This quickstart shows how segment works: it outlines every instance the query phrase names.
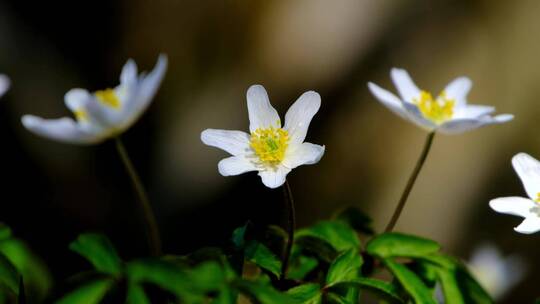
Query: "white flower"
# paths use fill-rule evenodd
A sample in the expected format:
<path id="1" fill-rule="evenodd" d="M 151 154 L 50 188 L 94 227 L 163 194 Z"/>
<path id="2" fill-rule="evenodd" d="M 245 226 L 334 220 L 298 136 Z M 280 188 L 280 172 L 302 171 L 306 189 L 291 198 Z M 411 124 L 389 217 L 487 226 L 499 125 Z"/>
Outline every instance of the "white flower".
<path id="1" fill-rule="evenodd" d="M 419 89 L 414 83 L 407 72 L 402 69 L 392 68 L 391 73 L 391 78 L 398 91 L 401 98 L 369 81 L 368 86 L 373 95 L 385 106 L 404 119 L 412 122 L 424 129 L 430 131 L 436 131 L 448 134 L 455 134 L 478 128 L 485 125 L 504 123 L 513 119 L 513 115 L 505 114 L 494 116 L 489 115 L 495 111 L 495 107 L 480 105 L 468 105 L 466 97 L 472 85 L 471 79 L 464 77 L 459 77 L 454 80 L 435 98 L 428 92 Z"/>
<path id="2" fill-rule="evenodd" d="M 483 244 L 474 251 L 470 260 L 467 265 L 472 274 L 494 299 L 500 299 L 512 288 L 524 278 L 526 271 L 525 262 L 518 256 L 512 255 L 503 257 L 500 251 L 493 244 Z"/>
<path id="3" fill-rule="evenodd" d="M 154 69 L 148 74 L 137 75 L 137 67 L 134 61 L 130 59 L 124 66 L 120 78 L 120 84 L 113 89 L 107 89 L 91 93 L 84 89 L 72 89 L 65 94 L 65 104 L 73 113 L 77 120 L 67 117 L 56 119 L 45 119 L 31 115 L 22 116 L 22 123 L 29 130 L 44 137 L 63 142 L 78 144 L 95 144 L 120 134 L 130 127 L 144 112 L 149 105 L 161 82 L 167 67 L 167 59 L 165 55 L 161 55 Z"/>
<path id="4" fill-rule="evenodd" d="M 514 168 L 522 182 L 529 198 L 517 197 L 505 197 L 494 199 L 489 202 L 490 207 L 497 212 L 519 216 L 524 218 L 521 224 L 514 228 L 515 231 L 525 234 L 532 234 L 540 230 L 540 162 L 529 155 L 525 153 L 519 153 L 512 158 L 512 163 Z"/>
<path id="5" fill-rule="evenodd" d="M 10 81 L 8 77 L 4 75 L 0 74 L 0 97 L 5 94 L 5 92 L 9 89 L 10 85 Z"/>
<path id="6" fill-rule="evenodd" d="M 319 94 L 313 91 L 303 93 L 289 109 L 285 117 L 285 125 L 282 127 L 278 113 L 271 105 L 266 91 L 262 85 L 252 85 L 247 92 L 247 102 L 250 125 L 250 134 L 240 131 L 208 129 L 201 133 L 201 140 L 207 145 L 217 147 L 233 155 L 220 161 L 217 168 L 222 176 L 238 175 L 250 171 L 258 171 L 264 185 L 270 188 L 277 188 L 285 182 L 286 176 L 291 170 L 301 165 L 317 163 L 321 159 L 326 147 L 304 142 L 310 122 L 319 109 L 321 100 Z"/>

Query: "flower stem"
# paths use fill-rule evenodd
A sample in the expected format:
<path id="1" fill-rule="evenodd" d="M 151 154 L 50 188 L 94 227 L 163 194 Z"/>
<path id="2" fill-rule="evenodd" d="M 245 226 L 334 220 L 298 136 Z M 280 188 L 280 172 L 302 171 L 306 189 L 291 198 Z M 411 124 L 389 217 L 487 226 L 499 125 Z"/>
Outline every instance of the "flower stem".
<path id="1" fill-rule="evenodd" d="M 149 201 L 147 194 L 138 174 L 137 173 L 131 161 L 123 143 L 119 136 L 115 138 L 116 147 L 119 155 L 131 180 L 134 189 L 137 194 L 139 203 L 138 206 L 144 225 L 149 248 L 152 256 L 157 256 L 161 255 L 161 243 L 159 231 L 154 214 Z"/>
<path id="2" fill-rule="evenodd" d="M 402 212 L 407 201 L 409 195 L 420 172 L 431 148 L 433 140 L 435 135 L 435 131 L 431 131 L 427 136 L 423 149 L 414 169 L 410 176 L 408 181 L 406 185 L 396 208 L 390 221 L 385 228 L 385 232 L 391 232 L 396 224 Z"/>
<path id="3" fill-rule="evenodd" d="M 287 231 L 288 237 L 286 245 L 285 252 L 282 264 L 281 275 L 280 279 L 282 282 L 285 278 L 288 267 L 290 257 L 294 240 L 295 220 L 295 209 L 293 197 L 291 189 L 289 184 L 287 180 L 286 180 L 284 185 L 282 186 L 284 195 L 284 199 L 286 204 L 287 216 Z"/>

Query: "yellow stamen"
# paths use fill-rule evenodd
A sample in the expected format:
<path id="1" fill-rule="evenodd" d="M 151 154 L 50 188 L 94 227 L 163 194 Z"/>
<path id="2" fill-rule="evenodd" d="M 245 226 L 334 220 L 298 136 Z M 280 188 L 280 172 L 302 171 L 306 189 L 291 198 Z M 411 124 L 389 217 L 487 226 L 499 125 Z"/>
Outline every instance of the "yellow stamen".
<path id="1" fill-rule="evenodd" d="M 75 116 L 78 121 L 86 121 L 88 118 L 88 116 L 85 110 L 81 109 L 78 109 L 73 112 Z"/>
<path id="2" fill-rule="evenodd" d="M 95 95 L 98 100 L 104 104 L 110 107 L 115 109 L 119 109 L 121 107 L 121 103 L 118 97 L 113 89 L 107 89 L 95 92 Z"/>
<path id="3" fill-rule="evenodd" d="M 540 191 L 538 194 L 537 192 L 537 197 L 535 201 L 535 202 L 540 203 Z"/>
<path id="4" fill-rule="evenodd" d="M 440 124 L 448 120 L 453 116 L 455 100 L 447 98 L 444 90 L 437 99 L 434 99 L 430 93 L 425 91 L 421 91 L 419 99 L 414 99 L 413 102 L 417 105 L 424 117 L 428 119 L 437 124 Z"/>
<path id="5" fill-rule="evenodd" d="M 250 146 L 261 161 L 273 165 L 279 164 L 284 159 L 286 148 L 288 147 L 289 137 L 288 132 L 281 128 L 275 128 L 272 127 L 265 129 L 260 128 L 251 133 Z"/>

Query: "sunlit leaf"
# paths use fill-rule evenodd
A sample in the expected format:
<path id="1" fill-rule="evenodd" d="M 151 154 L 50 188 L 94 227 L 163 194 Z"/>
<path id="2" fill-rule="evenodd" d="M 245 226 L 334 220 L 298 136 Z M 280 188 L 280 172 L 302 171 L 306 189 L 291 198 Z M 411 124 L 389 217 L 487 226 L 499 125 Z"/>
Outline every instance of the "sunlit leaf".
<path id="1" fill-rule="evenodd" d="M 369 291 L 377 295 L 387 301 L 393 303 L 400 304 L 404 302 L 397 290 L 396 286 L 390 283 L 375 279 L 369 278 L 358 278 L 348 281 L 344 281 L 336 284 L 334 287 L 349 286 L 356 286 L 361 289 Z"/>
<path id="2" fill-rule="evenodd" d="M 292 288 L 287 291 L 287 294 L 292 298 L 300 303 L 311 304 L 315 304 L 322 303 L 322 294 L 320 285 L 315 283 L 307 283 L 309 284 L 300 285 L 296 287 Z"/>
<path id="3" fill-rule="evenodd" d="M 423 304 L 437 304 L 433 297 L 430 290 L 415 273 L 410 270 L 405 266 L 389 259 L 385 259 L 384 263 L 386 266 L 392 273 L 401 285 L 416 303 Z"/>
<path id="4" fill-rule="evenodd" d="M 360 268 L 362 264 L 362 258 L 356 249 L 350 249 L 340 254 L 332 263 L 329 268 L 326 279 L 327 286 L 331 286 L 335 284 L 340 282 L 347 281 L 358 278 L 360 274 Z"/>
<path id="5" fill-rule="evenodd" d="M 109 240 L 105 236 L 98 234 L 89 233 L 85 234 L 81 234 L 75 241 L 70 244 L 69 248 L 84 257 L 94 266 L 96 270 L 115 275 L 119 275 L 122 270 L 122 263 L 115 249 Z"/>
<path id="6" fill-rule="evenodd" d="M 273 274 L 278 277 L 280 276 L 281 272 L 282 263 L 280 259 L 263 244 L 256 241 L 249 241 L 245 249 L 245 259 L 249 261 L 254 263 L 260 267 L 269 271 Z"/>
<path id="7" fill-rule="evenodd" d="M 310 236 L 320 238 L 326 241 L 334 247 L 338 251 L 343 251 L 352 248 L 360 248 L 360 241 L 355 231 L 345 223 L 338 221 L 321 221 L 313 226 L 299 230 L 296 234 L 297 239 L 306 236 Z"/>
<path id="8" fill-rule="evenodd" d="M 391 232 L 393 233 L 386 233 L 379 235 L 366 244 L 366 249 L 369 254 L 382 258 L 395 257 L 419 257 L 438 252 L 441 249 L 439 244 L 431 240 L 415 236 Z"/>
<path id="9" fill-rule="evenodd" d="M 109 279 L 104 279 L 102 280 L 97 280 L 86 284 L 69 293 L 55 303 L 58 304 L 96 304 L 100 303 L 103 298 L 113 285 L 115 280 Z"/>
<path id="10" fill-rule="evenodd" d="M 267 304 L 286 303 L 290 304 L 301 303 L 294 299 L 290 296 L 284 293 L 279 292 L 269 285 L 260 282 L 256 282 L 244 280 L 236 280 L 233 285 L 238 289 L 244 294 L 248 296 L 256 301 L 255 303 Z"/>

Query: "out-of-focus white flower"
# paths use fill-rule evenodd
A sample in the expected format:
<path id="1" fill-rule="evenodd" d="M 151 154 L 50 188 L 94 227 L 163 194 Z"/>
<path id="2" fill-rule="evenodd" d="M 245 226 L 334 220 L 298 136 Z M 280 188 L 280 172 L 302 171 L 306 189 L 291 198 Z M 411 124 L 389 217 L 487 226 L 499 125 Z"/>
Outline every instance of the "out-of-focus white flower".
<path id="1" fill-rule="evenodd" d="M 120 76 L 120 84 L 113 89 L 107 89 L 91 93 L 84 89 L 72 89 L 65 94 L 65 104 L 73 113 L 77 120 L 67 117 L 57 119 L 45 119 L 31 115 L 22 116 L 22 123 L 29 130 L 38 135 L 63 142 L 78 144 L 95 144 L 120 134 L 129 128 L 146 110 L 153 98 L 162 80 L 167 67 L 167 59 L 166 55 L 160 55 L 156 65 L 150 73 L 137 75 L 137 67 L 134 61 L 130 59 L 124 66 Z"/>
<path id="2" fill-rule="evenodd" d="M 466 97 L 472 85 L 471 79 L 464 77 L 459 77 L 448 84 L 438 97 L 434 98 L 431 93 L 419 89 L 405 70 L 394 67 L 391 71 L 391 78 L 398 91 L 401 98 L 371 82 L 368 83 L 368 87 L 374 96 L 384 105 L 397 115 L 429 131 L 435 131 L 447 134 L 456 134 L 481 127 L 486 125 L 503 123 L 512 120 L 514 115 L 506 114 L 494 116 L 489 115 L 495 111 L 495 107 L 480 105 L 468 105 Z"/>
<path id="3" fill-rule="evenodd" d="M 217 168 L 222 176 L 238 175 L 250 171 L 258 171 L 264 185 L 270 188 L 277 188 L 285 182 L 287 174 L 293 169 L 301 165 L 318 163 L 324 153 L 326 147 L 304 142 L 310 122 L 319 109 L 321 101 L 319 94 L 313 91 L 303 93 L 289 109 L 285 117 L 285 124 L 283 128 L 278 113 L 271 105 L 266 91 L 262 85 L 252 85 L 247 92 L 247 102 L 250 125 L 250 134 L 240 131 L 236 131 L 209 129 L 205 130 L 201 133 L 201 140 L 207 145 L 217 147 L 233 155 L 220 161 Z"/>
<path id="4" fill-rule="evenodd" d="M 493 244 L 483 244 L 474 251 L 467 265 L 470 271 L 486 291 L 496 300 L 502 298 L 506 293 L 523 279 L 526 273 L 526 269 L 524 261 L 518 256 L 512 255 L 504 257 L 498 249 Z"/>
<path id="5" fill-rule="evenodd" d="M 0 74 L 0 97 L 5 94 L 5 92 L 9 89 L 10 85 L 10 81 L 8 77 L 5 75 Z"/>
<path id="6" fill-rule="evenodd" d="M 526 153 L 519 153 L 512 158 L 512 164 L 523 184 L 529 198 L 517 197 L 505 197 L 494 199 L 489 202 L 490 207 L 497 212 L 519 216 L 524 218 L 521 224 L 514 228 L 515 231 L 525 234 L 531 234 L 540 231 L 540 162 Z"/>

